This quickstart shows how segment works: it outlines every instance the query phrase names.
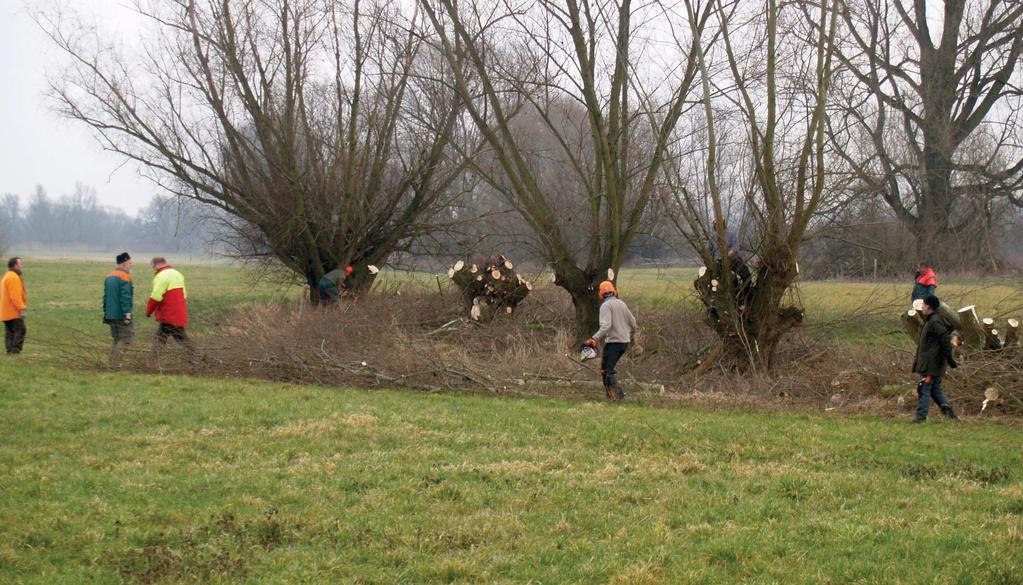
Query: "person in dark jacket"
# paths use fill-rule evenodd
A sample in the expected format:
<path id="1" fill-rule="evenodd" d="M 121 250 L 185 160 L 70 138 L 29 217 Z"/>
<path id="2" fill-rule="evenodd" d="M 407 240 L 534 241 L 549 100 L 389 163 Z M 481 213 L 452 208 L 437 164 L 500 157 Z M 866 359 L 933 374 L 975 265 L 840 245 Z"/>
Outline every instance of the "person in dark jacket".
<path id="1" fill-rule="evenodd" d="M 952 329 L 939 314 L 940 301 L 934 294 L 923 298 L 923 313 L 925 317 L 925 323 L 920 333 L 913 371 L 921 376 L 917 386 L 918 403 L 914 422 L 923 422 L 927 417 L 931 399 L 936 403 L 947 418 L 954 419 L 958 418 L 951 404 L 945 396 L 941 387 L 941 381 L 947 367 L 958 368 L 953 355 L 952 338 Z"/>
<path id="2" fill-rule="evenodd" d="M 116 256 L 117 268 L 108 274 L 104 282 L 103 309 L 103 321 L 110 326 L 112 341 L 112 347 L 110 357 L 110 364 L 113 368 L 118 366 L 125 346 L 130 345 L 134 338 L 134 333 L 132 316 L 134 288 L 131 273 L 133 263 L 129 254 L 125 252 Z"/>
<path id="3" fill-rule="evenodd" d="M 915 277 L 914 286 L 911 300 L 914 301 L 923 299 L 934 294 L 938 283 L 938 279 L 934 270 L 925 262 L 920 262 Z"/>

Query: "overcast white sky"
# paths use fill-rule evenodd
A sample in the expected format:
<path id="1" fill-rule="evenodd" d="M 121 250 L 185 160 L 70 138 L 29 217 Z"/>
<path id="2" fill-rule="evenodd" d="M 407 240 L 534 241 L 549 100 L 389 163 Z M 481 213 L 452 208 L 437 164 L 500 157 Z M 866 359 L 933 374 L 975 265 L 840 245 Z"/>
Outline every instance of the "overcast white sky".
<path id="1" fill-rule="evenodd" d="M 121 208 L 132 214 L 148 203 L 158 188 L 138 175 L 137 168 L 114 154 L 105 152 L 84 127 L 59 118 L 50 108 L 44 96 L 47 72 L 55 70 L 60 57 L 28 15 L 28 9 L 69 1 L 80 14 L 97 15 L 102 27 L 126 40 L 135 39 L 141 20 L 128 6 L 126 0 L 0 0 L 0 193 L 16 193 L 26 198 L 39 183 L 54 197 L 72 192 L 77 181 L 92 186 L 103 204 Z M 933 35 L 940 35 L 941 0 L 928 0 Z"/>
<path id="2" fill-rule="evenodd" d="M 27 14 L 26 7 L 50 4 L 51 0 L 0 0 L 0 193 L 16 193 L 26 198 L 39 183 L 54 197 L 72 192 L 77 181 L 95 187 L 99 199 L 103 204 L 121 208 L 132 214 L 148 203 L 158 188 L 138 175 L 136 166 L 122 165 L 123 159 L 104 151 L 85 128 L 60 118 L 50 110 L 44 95 L 47 71 L 53 70 L 59 55 L 49 47 L 48 41 Z M 136 19 L 122 1 L 116 0 L 75 0 L 76 9 L 83 13 L 101 14 L 105 25 L 122 29 L 129 38 Z"/>

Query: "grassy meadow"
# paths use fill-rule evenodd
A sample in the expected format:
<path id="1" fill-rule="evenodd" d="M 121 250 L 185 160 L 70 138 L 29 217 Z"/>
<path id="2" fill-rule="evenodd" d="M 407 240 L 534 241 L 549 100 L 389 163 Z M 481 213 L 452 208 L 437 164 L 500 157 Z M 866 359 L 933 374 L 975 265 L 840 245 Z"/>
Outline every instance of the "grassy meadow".
<path id="1" fill-rule="evenodd" d="M 764 583 L 876 583 L 1023 584 L 1023 427 L 972 420 L 909 425 L 903 420 L 804 414 L 655 409 L 631 405 L 297 386 L 242 379 L 224 380 L 75 370 L 51 349 L 72 334 L 108 339 L 99 311 L 104 263 L 27 259 L 25 272 L 30 306 L 25 354 L 0 360 L 0 583 Z M 256 280 L 242 268 L 219 265 L 183 265 L 196 334 L 226 318 L 238 304 L 296 298 L 299 288 Z M 907 286 L 828 282 L 806 284 L 800 291 L 810 319 L 839 319 L 874 294 L 901 309 Z M 690 274 L 641 270 L 622 273 L 622 295 L 642 304 L 692 302 Z M 972 303 L 1000 308 L 1019 286 L 1006 281 L 941 285 L 968 293 Z M 148 269 L 136 267 L 138 313 L 150 285 Z M 892 318 L 878 316 L 863 335 L 898 329 Z M 138 337 L 151 335 L 153 324 L 140 319 Z M 422 274 L 414 279 L 428 287 L 436 281 Z"/>

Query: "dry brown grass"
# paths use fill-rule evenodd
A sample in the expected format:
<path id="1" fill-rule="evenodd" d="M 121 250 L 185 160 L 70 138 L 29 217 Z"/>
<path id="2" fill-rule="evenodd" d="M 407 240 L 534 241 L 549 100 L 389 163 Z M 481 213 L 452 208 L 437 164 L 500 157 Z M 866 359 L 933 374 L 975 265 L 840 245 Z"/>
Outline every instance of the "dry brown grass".
<path id="1" fill-rule="evenodd" d="M 602 399 L 598 360 L 580 363 L 572 329 L 570 300 L 549 287 L 537 290 L 514 316 L 500 315 L 490 324 L 468 320 L 456 292 L 401 291 L 397 288 L 325 310 L 300 303 L 247 305 L 202 338 L 194 360 L 173 343 L 158 357 L 143 343 L 138 343 L 123 365 L 133 370 L 226 377 L 248 377 L 346 387 L 387 388 L 581 399 Z M 914 377 L 910 372 L 911 354 L 906 348 L 826 342 L 799 332 L 783 342 L 774 373 L 739 373 L 714 367 L 695 370 L 717 341 L 698 311 L 686 307 L 666 308 L 644 306 L 637 308 L 642 333 L 619 367 L 630 401 L 668 407 L 695 403 L 710 408 L 807 409 L 892 415 L 910 411 L 914 402 Z M 987 414 L 1023 414 L 1020 356 L 977 354 L 949 376 L 944 387 L 956 405 L 970 414 L 978 412 L 986 387 L 998 387 L 1002 398 Z M 101 366 L 105 352 L 95 351 L 88 365 Z"/>
<path id="2" fill-rule="evenodd" d="M 571 333 L 570 302 L 552 289 L 537 292 L 514 316 L 500 315 L 491 323 L 477 323 L 467 318 L 457 296 L 451 293 L 377 294 L 326 310 L 302 304 L 247 306 L 225 325 L 203 338 L 199 359 L 194 363 L 172 345 L 156 364 L 151 354 L 135 353 L 130 367 L 167 372 L 256 377 L 274 380 L 360 387 L 402 387 L 428 391 L 453 390 L 484 393 L 534 395 L 600 395 L 596 362 L 578 363 L 578 341 Z M 621 366 L 627 382 L 670 385 L 712 342 L 692 316 L 680 311 L 657 316 L 646 310 L 643 337 Z M 693 332 L 676 336 L 678 330 Z"/>

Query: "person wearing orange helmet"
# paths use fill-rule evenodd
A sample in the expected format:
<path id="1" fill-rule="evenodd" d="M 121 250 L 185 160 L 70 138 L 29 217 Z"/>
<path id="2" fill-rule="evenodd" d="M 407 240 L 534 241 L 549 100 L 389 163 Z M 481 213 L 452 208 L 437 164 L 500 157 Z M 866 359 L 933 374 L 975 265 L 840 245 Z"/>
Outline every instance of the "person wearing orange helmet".
<path id="1" fill-rule="evenodd" d="M 605 340 L 601 363 L 601 373 L 606 395 L 610 401 L 620 401 L 624 399 L 624 393 L 617 378 L 615 369 L 618 362 L 627 350 L 636 330 L 636 319 L 627 306 L 618 296 L 617 291 L 612 281 L 604 281 L 599 284 L 598 294 L 602 301 L 599 314 L 599 330 L 584 343 L 596 349 L 598 341 Z"/>
<path id="2" fill-rule="evenodd" d="M 337 268 L 325 274 L 320 280 L 318 284 L 320 299 L 322 303 L 334 303 L 339 301 L 340 295 L 345 289 L 344 281 L 354 273 L 354 268 L 350 265 L 345 265 Z"/>

